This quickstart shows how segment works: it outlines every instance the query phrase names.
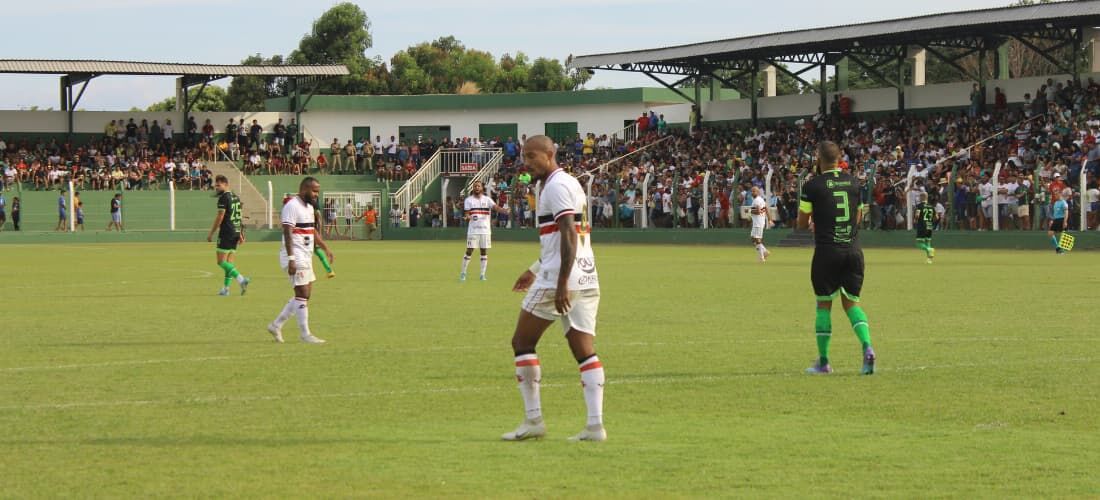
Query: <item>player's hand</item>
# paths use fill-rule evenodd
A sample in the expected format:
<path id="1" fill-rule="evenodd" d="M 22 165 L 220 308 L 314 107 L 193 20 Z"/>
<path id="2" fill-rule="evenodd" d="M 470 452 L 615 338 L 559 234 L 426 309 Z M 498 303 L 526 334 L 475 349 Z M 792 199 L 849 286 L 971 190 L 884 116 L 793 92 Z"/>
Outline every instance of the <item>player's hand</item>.
<path id="1" fill-rule="evenodd" d="M 241 244 L 243 245 L 246 241 L 245 235 L 243 233 L 239 235 L 239 244 Z"/>
<path id="2" fill-rule="evenodd" d="M 571 304 L 569 298 L 569 291 L 567 286 L 559 285 L 555 295 L 555 305 L 556 311 L 560 314 L 565 314 L 571 309 Z"/>
<path id="3" fill-rule="evenodd" d="M 289 261 L 287 271 L 288 269 L 288 275 L 293 276 L 295 275 L 297 271 L 297 267 L 295 261 Z"/>
<path id="4" fill-rule="evenodd" d="M 212 234 L 208 234 L 207 240 L 208 242 L 212 242 Z"/>
<path id="5" fill-rule="evenodd" d="M 515 292 L 524 292 L 528 290 L 533 283 L 536 277 L 530 270 L 527 270 L 517 279 L 514 285 L 512 290 Z"/>
<path id="6" fill-rule="evenodd" d="M 334 263 L 335 261 L 333 252 L 326 248 L 324 251 L 326 255 L 326 256 L 330 263 Z"/>

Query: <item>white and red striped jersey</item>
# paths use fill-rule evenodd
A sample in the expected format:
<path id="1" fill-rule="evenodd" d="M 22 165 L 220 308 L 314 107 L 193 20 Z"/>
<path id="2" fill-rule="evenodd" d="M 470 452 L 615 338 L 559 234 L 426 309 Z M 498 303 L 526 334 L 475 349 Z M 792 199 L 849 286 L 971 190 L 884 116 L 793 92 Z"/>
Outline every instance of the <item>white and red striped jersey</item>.
<path id="1" fill-rule="evenodd" d="M 284 204 L 280 219 L 282 225 L 291 227 L 292 235 L 291 244 L 296 258 L 305 259 L 312 259 L 314 246 L 315 220 L 315 209 L 296 195 Z M 280 248 L 280 257 L 285 260 L 287 256 L 285 238 Z"/>
<path id="2" fill-rule="evenodd" d="M 483 194 L 479 196 L 470 196 L 465 199 L 464 206 L 464 211 L 469 218 L 468 229 L 468 235 L 487 235 L 491 234 L 491 230 L 492 210 L 496 207 L 496 203 L 488 196 Z"/>
<path id="3" fill-rule="evenodd" d="M 568 290 L 595 289 L 599 287 L 594 255 L 590 239 L 590 227 L 587 221 L 587 196 L 578 181 L 568 173 L 558 169 L 551 173 L 544 182 L 537 205 L 536 216 L 539 225 L 540 245 L 540 265 L 534 288 L 556 289 L 561 262 L 561 236 L 558 230 L 558 222 L 563 216 L 576 222 L 578 236 L 576 258 L 569 272 Z"/>

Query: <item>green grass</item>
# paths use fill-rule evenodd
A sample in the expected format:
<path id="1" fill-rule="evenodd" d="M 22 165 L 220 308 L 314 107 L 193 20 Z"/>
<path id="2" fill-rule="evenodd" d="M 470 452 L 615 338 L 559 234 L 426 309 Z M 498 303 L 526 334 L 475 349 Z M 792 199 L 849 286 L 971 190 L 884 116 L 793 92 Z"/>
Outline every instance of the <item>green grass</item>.
<path id="1" fill-rule="evenodd" d="M 936 265 L 926 266 L 917 250 L 868 250 L 864 299 L 881 365 L 878 375 L 858 377 L 859 348 L 841 312 L 834 313 L 833 377 L 802 376 L 815 354 L 808 250 L 777 249 L 768 265 L 757 264 L 751 248 L 602 245 L 596 244 L 603 293 L 597 347 L 607 369 L 606 414 L 608 443 L 566 443 L 583 425 L 584 407 L 576 369 L 556 326 L 542 339 L 543 399 L 550 435 L 539 442 L 505 443 L 497 440 L 523 417 L 508 345 L 521 297 L 509 291 L 511 281 L 535 258 L 536 244 L 498 244 L 492 252 L 489 282 L 456 283 L 462 242 L 337 243 L 337 279 L 318 281 L 311 309 L 312 327 L 329 345 L 297 344 L 292 323 L 285 346 L 272 343 L 263 328 L 290 295 L 277 265 L 275 244 L 247 244 L 239 255 L 239 268 L 256 280 L 248 296 L 217 297 L 213 248 L 207 244 L 5 245 L 4 326 L 0 341 L 0 497 L 475 497 L 1034 497 L 1099 497 L 1100 436 L 1097 432 L 1100 338 L 1096 334 L 1094 255 L 998 251 L 941 251 Z"/>

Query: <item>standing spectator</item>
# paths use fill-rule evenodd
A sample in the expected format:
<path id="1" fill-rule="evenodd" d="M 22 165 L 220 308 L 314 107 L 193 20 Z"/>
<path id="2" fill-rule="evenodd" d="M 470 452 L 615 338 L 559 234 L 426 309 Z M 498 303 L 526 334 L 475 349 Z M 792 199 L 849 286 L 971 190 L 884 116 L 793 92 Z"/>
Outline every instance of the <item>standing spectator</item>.
<path id="1" fill-rule="evenodd" d="M 409 227 L 418 227 L 419 220 L 420 214 L 420 209 L 417 204 L 413 203 L 410 207 L 408 217 L 409 223 Z"/>
<path id="2" fill-rule="evenodd" d="M 378 214 L 370 203 L 367 208 L 360 217 L 356 218 L 359 220 L 363 220 L 365 224 L 366 235 L 366 239 L 373 240 L 373 235 L 376 230 L 377 232 L 377 220 Z"/>
<path id="3" fill-rule="evenodd" d="M 162 143 L 163 139 L 163 131 L 157 120 L 153 120 L 152 124 L 149 131 L 150 145 L 155 149 Z"/>
<path id="4" fill-rule="evenodd" d="M 385 149 L 380 135 L 375 137 L 374 145 L 374 149 L 376 156 L 374 160 L 377 166 L 380 169 L 384 167 L 380 164 L 384 161 L 383 155 L 385 154 Z"/>
<path id="5" fill-rule="evenodd" d="M 332 160 L 332 166 L 333 174 L 342 171 L 343 163 L 341 157 L 341 153 L 342 149 L 337 138 L 334 138 L 330 146 L 330 153 Z"/>
<path id="6" fill-rule="evenodd" d="M 240 118 L 239 123 L 237 127 L 237 142 L 240 147 L 247 149 L 248 143 L 248 127 L 246 126 L 244 118 Z"/>
<path id="7" fill-rule="evenodd" d="M 386 149 L 387 161 L 392 162 L 396 161 L 397 149 L 398 145 L 396 140 L 394 136 L 391 136 L 388 144 Z"/>
<path id="8" fill-rule="evenodd" d="M 286 126 L 286 136 L 292 144 L 298 142 L 299 132 L 299 126 L 295 118 L 291 118 L 290 124 Z"/>
<path id="9" fill-rule="evenodd" d="M 172 145 L 174 137 L 174 132 L 172 122 L 170 119 L 167 119 L 162 129 L 163 131 L 163 135 L 164 143 L 170 147 Z"/>
<path id="10" fill-rule="evenodd" d="M 83 203 L 79 201 L 75 202 L 76 208 L 75 214 L 76 216 L 76 225 L 82 233 L 85 230 L 84 225 L 84 216 Z"/>
<path id="11" fill-rule="evenodd" d="M 185 129 L 187 144 L 189 147 L 193 147 L 196 142 L 196 136 L 198 128 L 196 121 L 194 116 L 190 115 L 187 118 L 187 122 L 185 125 Z"/>
<path id="12" fill-rule="evenodd" d="M 346 172 L 356 173 L 356 148 L 351 139 L 349 139 L 343 149 L 343 158 Z"/>
<path id="13" fill-rule="evenodd" d="M 137 132 L 138 126 L 131 117 L 125 127 L 125 135 L 126 139 L 129 144 L 137 144 Z"/>
<path id="14" fill-rule="evenodd" d="M 374 159 L 375 151 L 374 146 L 368 138 L 362 139 L 363 145 L 362 153 L 364 165 L 364 173 L 375 173 L 377 178 L 377 174 L 374 169 Z"/>
<path id="15" fill-rule="evenodd" d="M 58 212 L 59 216 L 58 223 L 55 229 L 57 231 L 68 231 L 67 224 L 67 206 L 65 196 L 65 189 L 59 189 L 58 208 Z"/>
<path id="16" fill-rule="evenodd" d="M 206 119 L 202 128 L 202 136 L 208 143 L 213 144 L 214 138 L 214 133 L 215 129 L 210 119 Z"/>
<path id="17" fill-rule="evenodd" d="M 258 120 L 254 119 L 249 129 L 249 148 L 254 149 L 259 148 L 262 143 L 262 126 L 258 124 Z"/>
<path id="18" fill-rule="evenodd" d="M 227 123 L 225 129 L 224 140 L 229 143 L 236 143 L 238 140 L 238 127 L 233 118 L 230 118 Z"/>
<path id="19" fill-rule="evenodd" d="M 110 202 L 110 213 L 111 219 L 105 231 L 110 231 L 114 228 L 121 232 L 122 230 L 121 208 L 122 194 L 120 193 L 116 193 Z"/>
<path id="20" fill-rule="evenodd" d="M 13 197 L 11 210 L 12 214 L 12 218 L 13 228 L 16 231 L 20 231 L 21 209 L 21 199 L 17 196 Z"/>
<path id="21" fill-rule="evenodd" d="M 636 121 L 638 134 L 641 135 L 648 129 L 649 120 L 648 115 L 643 111 L 641 115 Z M 627 137 L 626 139 L 633 140 L 634 138 Z"/>
<path id="22" fill-rule="evenodd" d="M 982 100 L 982 93 L 977 83 L 974 83 L 969 97 L 970 101 L 969 116 L 973 118 L 977 116 L 981 106 Z"/>
<path id="23" fill-rule="evenodd" d="M 995 87 L 995 100 L 994 107 L 995 111 L 1002 113 L 1007 110 L 1007 98 L 1006 96 L 1000 87 Z"/>
<path id="24" fill-rule="evenodd" d="M 402 209 L 396 204 L 390 207 L 390 215 L 392 227 L 396 228 L 400 227 L 401 220 L 402 220 L 404 215 Z M 367 143 L 369 146 L 369 141 Z"/>
<path id="25" fill-rule="evenodd" d="M 273 129 L 274 133 L 274 143 L 280 146 L 284 146 L 286 143 L 286 134 L 287 132 L 286 127 L 283 123 L 283 119 L 279 118 Z"/>

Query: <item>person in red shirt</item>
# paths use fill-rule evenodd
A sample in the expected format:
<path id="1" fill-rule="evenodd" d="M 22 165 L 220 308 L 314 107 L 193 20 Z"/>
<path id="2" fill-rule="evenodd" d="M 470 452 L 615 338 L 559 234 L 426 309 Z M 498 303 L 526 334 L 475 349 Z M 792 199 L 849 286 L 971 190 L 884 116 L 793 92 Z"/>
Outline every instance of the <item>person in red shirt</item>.
<path id="1" fill-rule="evenodd" d="M 327 158 L 323 152 L 318 155 L 316 159 L 317 166 L 318 168 L 319 174 L 325 174 L 325 170 L 327 167 Z"/>
<path id="2" fill-rule="evenodd" d="M 647 114 L 643 112 L 637 120 L 637 128 L 639 135 L 648 129 L 649 120 Z"/>

